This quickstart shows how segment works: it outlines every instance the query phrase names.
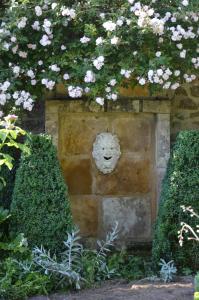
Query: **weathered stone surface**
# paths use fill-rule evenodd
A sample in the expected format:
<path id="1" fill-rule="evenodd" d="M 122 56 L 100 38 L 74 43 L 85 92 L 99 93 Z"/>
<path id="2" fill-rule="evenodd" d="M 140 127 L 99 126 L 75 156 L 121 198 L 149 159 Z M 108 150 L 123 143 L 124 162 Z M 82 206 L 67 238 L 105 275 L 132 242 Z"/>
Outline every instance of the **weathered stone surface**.
<path id="1" fill-rule="evenodd" d="M 191 94 L 193 97 L 199 97 L 199 84 L 195 85 L 194 85 L 190 88 Z"/>
<path id="2" fill-rule="evenodd" d="M 157 195 L 157 201 L 156 206 L 158 209 L 160 201 L 160 196 L 162 184 L 162 182 L 164 178 L 166 171 L 166 169 L 164 168 L 157 168 L 156 174 L 157 186 L 157 191 L 156 189 Z"/>
<path id="3" fill-rule="evenodd" d="M 196 112 L 190 114 L 191 119 L 192 118 L 198 118 L 199 121 L 199 111 Z"/>
<path id="4" fill-rule="evenodd" d="M 59 152 L 61 156 L 72 154 L 85 154 L 89 155 L 92 151 L 93 143 L 98 133 L 105 132 L 110 128 L 108 118 L 104 115 L 93 114 L 89 113 L 81 114 L 64 114 L 64 113 L 60 115 L 60 125 L 59 140 L 60 138 L 59 147 Z"/>
<path id="5" fill-rule="evenodd" d="M 50 101 L 46 101 L 45 106 L 46 115 L 47 114 L 58 114 L 58 111 L 61 109 L 59 108 L 64 106 L 64 102 L 63 101 L 53 100 L 48 100 Z"/>
<path id="6" fill-rule="evenodd" d="M 37 101 L 34 106 L 32 111 L 31 112 L 27 111 L 24 111 L 21 117 L 22 123 L 22 128 L 33 133 L 37 134 L 45 131 L 45 105 L 44 101 Z"/>
<path id="7" fill-rule="evenodd" d="M 157 115 L 156 132 L 156 164 L 157 168 L 164 168 L 166 169 L 170 153 L 170 115 L 168 114 L 159 114 Z"/>
<path id="8" fill-rule="evenodd" d="M 187 92 L 185 88 L 181 87 L 179 87 L 175 92 L 176 95 L 185 96 L 187 96 Z"/>
<path id="9" fill-rule="evenodd" d="M 139 112 L 140 108 L 140 101 L 138 100 L 122 99 L 118 101 L 108 101 L 108 111 L 111 112 L 117 111 L 118 112 Z"/>
<path id="10" fill-rule="evenodd" d="M 68 184 L 69 192 L 70 195 L 80 195 L 91 194 L 92 192 L 92 181 L 91 168 L 91 164 L 89 159 L 79 159 L 75 157 L 71 157 L 71 158 L 68 157 L 66 158 L 61 159 L 61 163 L 63 171 L 64 176 L 67 184 Z"/>
<path id="11" fill-rule="evenodd" d="M 122 111 L 107 112 L 91 112 L 91 105 L 87 102 L 77 101 L 63 101 L 58 104 L 59 108 L 54 108 L 53 105 L 57 105 L 53 100 L 50 105 L 50 110 L 47 109 L 46 116 L 46 125 L 48 132 L 52 133 L 55 140 L 59 140 L 58 146 L 59 156 L 63 171 L 64 176 L 69 188 L 69 193 L 71 196 L 71 204 L 75 223 L 79 225 L 83 236 L 86 240 L 92 243 L 99 237 L 98 233 L 101 227 L 101 209 L 98 208 L 101 198 L 120 198 L 121 202 L 128 207 L 122 210 L 124 215 L 126 214 L 125 210 L 129 211 L 128 201 L 123 202 L 124 199 L 133 199 L 134 205 L 131 210 L 136 217 L 136 221 L 130 228 L 138 241 L 143 242 L 150 240 L 151 222 L 152 214 L 155 215 L 156 199 L 156 189 L 155 174 L 156 168 L 161 168 L 167 158 L 164 153 L 169 151 L 165 146 L 168 141 L 169 132 L 168 127 L 169 121 L 168 114 L 162 114 L 148 113 L 120 112 Z M 121 148 L 121 156 L 115 169 L 112 173 L 104 175 L 97 170 L 96 165 L 92 157 L 93 144 L 97 134 L 108 131 L 118 136 Z M 142 220 L 142 214 L 145 221 L 146 219 L 147 226 L 143 225 Z M 138 231 L 142 226 L 143 232 Z M 92 109 L 95 111 L 95 104 Z M 130 220 L 130 215 L 126 215 Z M 156 143 L 159 139 L 160 144 Z M 140 199 L 144 201 L 139 202 Z"/>
<path id="12" fill-rule="evenodd" d="M 149 91 L 147 87 L 145 86 L 141 87 L 143 86 L 137 86 L 133 88 L 130 87 L 128 88 L 121 87 L 120 90 L 120 95 L 125 96 L 132 96 L 130 97 L 135 96 L 135 97 L 142 96 L 149 96 Z"/>
<path id="13" fill-rule="evenodd" d="M 111 229 L 115 222 L 118 222 L 119 236 L 119 246 L 122 247 L 122 244 L 130 244 L 133 242 L 145 241 L 146 242 L 151 239 L 151 217 L 150 198 L 146 196 L 134 196 L 130 197 L 123 197 L 113 198 L 103 197 L 101 205 L 101 222 L 102 226 L 101 231 L 101 235 L 105 236 L 107 232 Z"/>
<path id="14" fill-rule="evenodd" d="M 81 236 L 86 237 L 97 237 L 98 225 L 98 212 L 99 198 L 93 195 L 85 195 L 87 196 L 80 195 L 74 196 L 74 195 L 70 197 L 71 203 L 71 207 L 74 220 L 75 224 L 79 227 Z"/>
<path id="15" fill-rule="evenodd" d="M 166 113 L 166 114 L 170 113 L 170 101 L 166 100 L 167 101 L 156 101 L 158 100 L 152 101 L 146 100 L 144 101 L 143 102 L 143 112 L 154 113 Z"/>
<path id="16" fill-rule="evenodd" d="M 153 127 L 154 122 L 155 122 L 153 114 L 129 114 L 127 115 L 123 114 L 118 116 L 118 118 L 115 118 L 112 123 L 112 128 L 113 132 L 117 133 L 121 145 L 122 153 L 129 152 L 137 152 L 141 153 L 146 157 L 148 157 L 151 145 L 151 131 Z"/>
<path id="17" fill-rule="evenodd" d="M 118 195 L 125 194 L 123 195 L 138 193 L 148 193 L 150 190 L 150 186 L 151 168 L 149 160 L 137 160 L 131 157 L 123 155 L 119 161 L 116 169 L 110 174 L 103 175 L 95 168 L 95 183 L 93 187 L 93 193 L 101 195 Z"/>
<path id="18" fill-rule="evenodd" d="M 184 109 L 193 110 L 197 109 L 198 106 L 195 102 L 195 101 L 189 98 L 185 98 L 181 100 L 179 100 L 179 105 L 177 106 L 181 109 Z"/>

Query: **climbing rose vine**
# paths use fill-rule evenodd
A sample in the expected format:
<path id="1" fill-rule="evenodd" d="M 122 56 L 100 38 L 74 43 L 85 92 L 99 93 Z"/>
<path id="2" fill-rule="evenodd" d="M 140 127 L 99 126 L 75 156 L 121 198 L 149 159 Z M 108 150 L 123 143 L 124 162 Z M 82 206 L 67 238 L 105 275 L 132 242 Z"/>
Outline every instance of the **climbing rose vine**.
<path id="1" fill-rule="evenodd" d="M 143 0 L 139 2 L 134 0 L 92 0 L 88 1 L 46 0 L 35 1 L 23 0 L 20 1 L 12 1 L 6 10 L 0 24 L 0 105 L 1 115 L 4 107 L 18 106 L 28 110 L 32 109 L 34 102 L 46 90 L 53 90 L 57 83 L 63 83 L 66 87 L 66 94 L 73 98 L 78 98 L 86 96 L 96 100 L 99 104 L 103 105 L 105 99 L 117 101 L 120 86 L 146 85 L 152 91 L 159 89 L 174 90 L 184 83 L 189 83 L 197 79 L 199 64 L 199 31 L 198 27 L 199 21 L 199 0 L 174 0 L 170 1 L 150 0 Z"/>

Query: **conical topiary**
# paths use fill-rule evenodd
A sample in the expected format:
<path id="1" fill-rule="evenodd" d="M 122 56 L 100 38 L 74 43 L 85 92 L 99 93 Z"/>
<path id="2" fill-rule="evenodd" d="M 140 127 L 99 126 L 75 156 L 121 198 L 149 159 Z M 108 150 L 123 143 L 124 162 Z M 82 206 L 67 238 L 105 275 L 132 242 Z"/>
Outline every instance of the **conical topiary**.
<path id="1" fill-rule="evenodd" d="M 30 247 L 42 245 L 54 252 L 58 252 L 62 250 L 63 242 L 67 235 L 67 232 L 71 230 L 72 224 L 72 220 L 67 190 L 60 168 L 55 147 L 53 145 L 50 137 L 42 134 L 43 135 L 30 135 L 26 143 L 30 150 L 30 154 L 23 154 L 16 174 L 16 178 L 11 207 L 12 220 L 11 229 L 13 233 L 23 233 L 28 240 Z"/>
<path id="2" fill-rule="evenodd" d="M 168 261 L 173 259 L 177 267 L 177 268 L 182 270 L 188 268 L 198 270 L 199 266 L 199 243 L 192 240 L 185 239 L 182 247 L 180 246 L 178 238 L 178 232 L 181 227 L 181 222 L 186 222 L 195 229 L 199 219 L 190 217 L 190 214 L 183 212 L 181 206 L 192 207 L 196 213 L 199 213 L 199 135 L 199 131 L 195 130 L 190 131 L 184 131 L 180 132 L 176 140 L 168 166 L 167 173 L 163 181 L 161 195 L 159 211 L 155 228 L 152 252 L 154 265 L 158 266 L 158 262 L 162 258 Z"/>

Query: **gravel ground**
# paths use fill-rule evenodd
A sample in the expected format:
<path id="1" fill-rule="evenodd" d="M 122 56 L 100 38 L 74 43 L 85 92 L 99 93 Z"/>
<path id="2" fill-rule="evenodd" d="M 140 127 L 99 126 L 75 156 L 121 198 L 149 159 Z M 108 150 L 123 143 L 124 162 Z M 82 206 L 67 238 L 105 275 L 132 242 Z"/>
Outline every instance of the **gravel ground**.
<path id="1" fill-rule="evenodd" d="M 57 294 L 49 296 L 43 296 L 33 297 L 28 300 L 147 300 L 193 300 L 194 289 L 193 286 L 193 278 L 189 277 L 180 277 L 177 282 L 167 284 L 159 283 L 151 283 L 145 280 L 129 283 L 128 284 L 120 281 L 109 281 L 102 283 L 100 287 L 89 289 L 81 290 L 80 292 L 76 292 L 68 294 Z"/>

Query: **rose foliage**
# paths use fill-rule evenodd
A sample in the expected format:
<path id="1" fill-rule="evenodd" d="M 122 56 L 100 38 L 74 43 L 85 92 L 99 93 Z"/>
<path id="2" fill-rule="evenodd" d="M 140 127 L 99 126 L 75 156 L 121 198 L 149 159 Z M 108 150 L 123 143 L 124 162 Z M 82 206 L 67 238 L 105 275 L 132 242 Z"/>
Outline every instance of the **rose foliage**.
<path id="1" fill-rule="evenodd" d="M 199 22 L 199 0 L 174 0 L 170 1 L 146 0 L 139 1 L 133 0 L 92 0 L 88 1 L 66 0 L 41 0 L 37 1 L 22 0 L 20 1 L 12 1 L 6 9 L 0 22 L 0 103 L 1 115 L 3 110 L 8 109 L 14 105 L 28 110 L 32 109 L 34 101 L 46 90 L 53 90 L 57 83 L 63 83 L 66 87 L 66 94 L 73 98 L 81 98 L 85 96 L 96 100 L 99 104 L 103 105 L 105 99 L 113 101 L 117 100 L 120 86 L 147 85 L 151 92 L 161 89 L 176 89 L 183 83 L 191 82 L 197 79 L 199 64 L 199 42 L 198 38 L 199 32 L 198 26 Z"/>

